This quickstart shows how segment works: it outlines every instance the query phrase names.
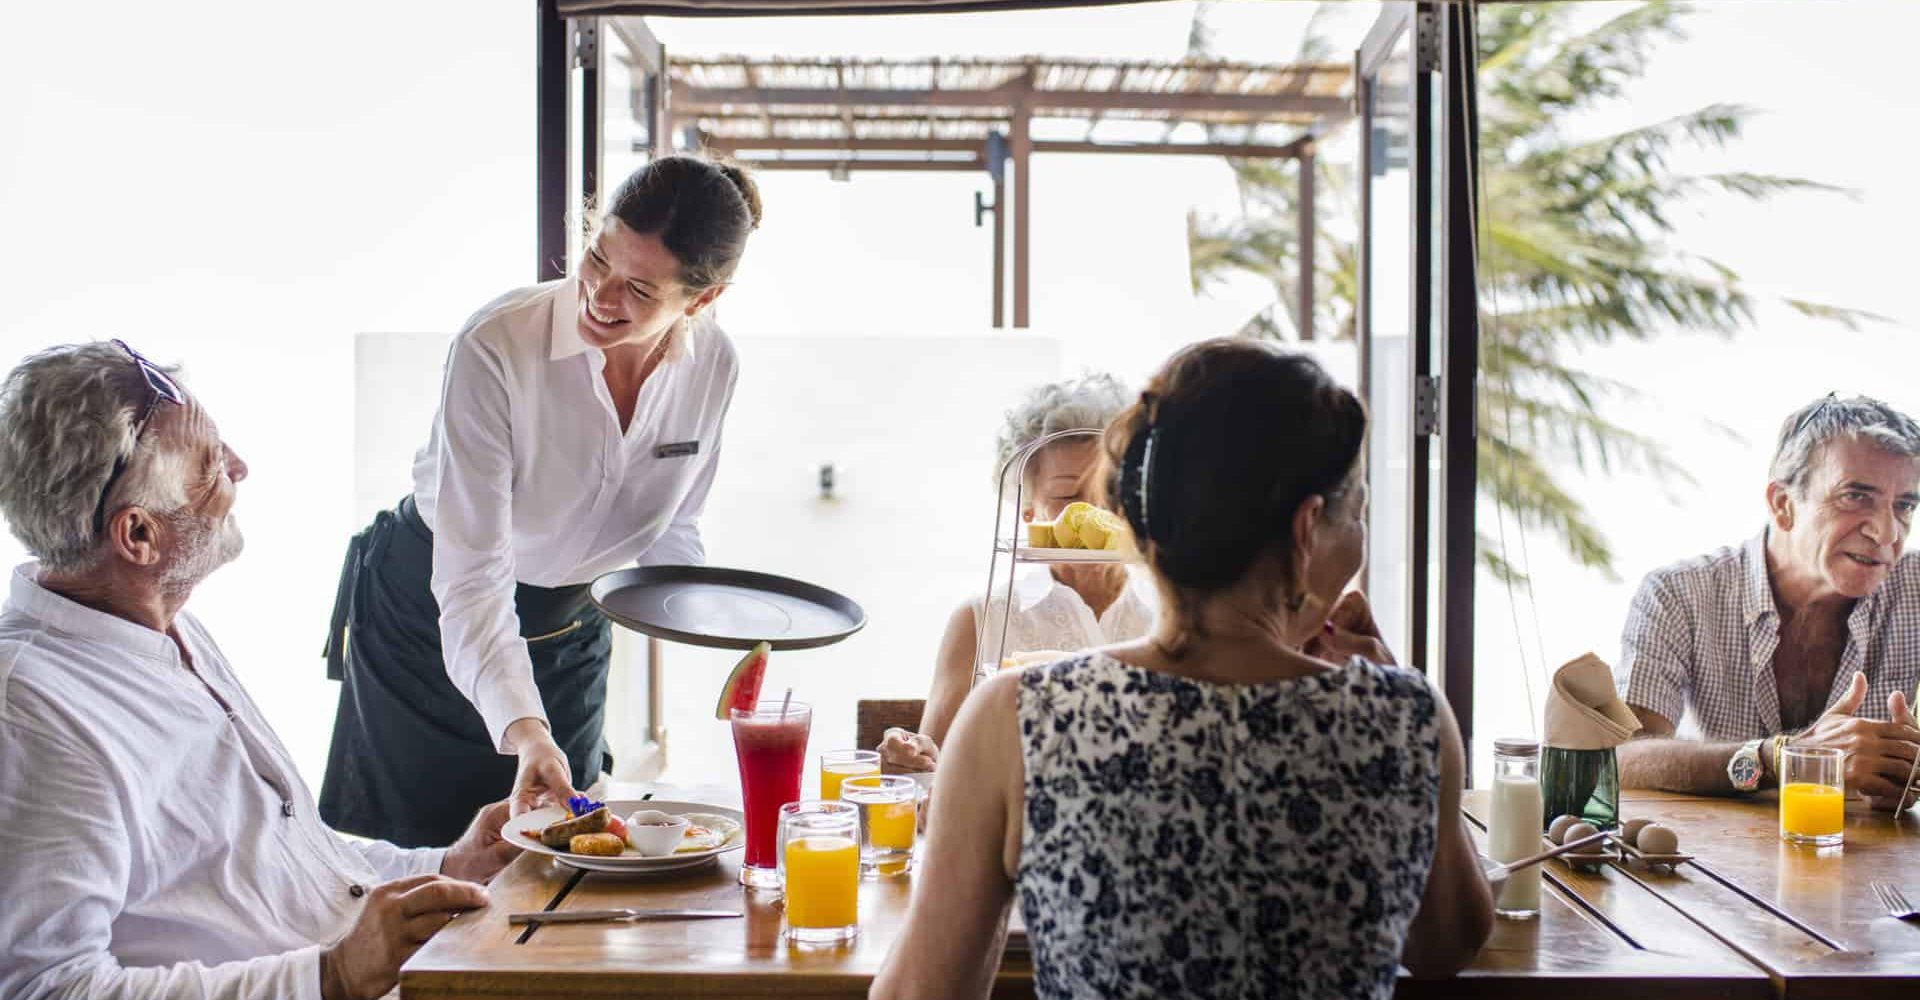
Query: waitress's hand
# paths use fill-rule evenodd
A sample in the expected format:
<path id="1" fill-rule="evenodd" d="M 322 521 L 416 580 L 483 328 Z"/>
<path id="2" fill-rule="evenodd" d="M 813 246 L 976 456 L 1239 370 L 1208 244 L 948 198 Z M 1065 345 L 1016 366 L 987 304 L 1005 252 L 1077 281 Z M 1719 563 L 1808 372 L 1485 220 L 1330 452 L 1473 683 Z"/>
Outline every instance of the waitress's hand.
<path id="1" fill-rule="evenodd" d="M 512 815 L 516 816 L 546 805 L 563 805 L 576 793 L 571 783 L 569 762 L 565 752 L 558 747 L 543 721 L 530 717 L 517 720 L 509 726 L 506 735 L 518 754 L 518 770 L 510 799 Z"/>

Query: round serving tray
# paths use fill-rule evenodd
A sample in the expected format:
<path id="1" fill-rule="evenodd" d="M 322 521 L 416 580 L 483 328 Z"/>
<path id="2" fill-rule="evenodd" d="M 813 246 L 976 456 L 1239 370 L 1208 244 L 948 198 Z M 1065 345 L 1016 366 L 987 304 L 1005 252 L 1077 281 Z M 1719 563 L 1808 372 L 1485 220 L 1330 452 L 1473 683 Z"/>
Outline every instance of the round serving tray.
<path id="1" fill-rule="evenodd" d="M 712 566 L 660 565 L 617 570 L 597 578 L 590 587 L 590 598 L 614 622 L 652 637 L 698 646 L 745 650 L 765 640 L 775 651 L 815 648 L 839 642 L 865 627 L 866 612 L 853 600 L 820 586 L 771 574 Z"/>

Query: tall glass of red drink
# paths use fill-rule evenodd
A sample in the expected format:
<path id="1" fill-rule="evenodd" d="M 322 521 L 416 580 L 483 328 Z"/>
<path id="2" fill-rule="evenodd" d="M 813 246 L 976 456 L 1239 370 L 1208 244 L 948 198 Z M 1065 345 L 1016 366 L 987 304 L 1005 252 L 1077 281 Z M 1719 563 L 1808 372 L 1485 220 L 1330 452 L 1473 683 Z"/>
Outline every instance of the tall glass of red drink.
<path id="1" fill-rule="evenodd" d="M 780 806 L 799 800 L 811 718 L 810 706 L 799 702 L 778 701 L 762 701 L 751 711 L 736 708 L 729 710 L 741 781 L 745 822 L 745 856 L 739 876 L 742 883 L 752 888 L 779 888 L 777 832 Z"/>

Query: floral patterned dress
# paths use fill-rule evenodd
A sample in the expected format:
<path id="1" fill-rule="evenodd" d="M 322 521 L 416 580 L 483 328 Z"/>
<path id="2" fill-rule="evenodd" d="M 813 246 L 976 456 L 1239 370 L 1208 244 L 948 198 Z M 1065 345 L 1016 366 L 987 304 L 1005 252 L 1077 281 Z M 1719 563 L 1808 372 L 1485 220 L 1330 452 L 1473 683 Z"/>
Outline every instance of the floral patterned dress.
<path id="1" fill-rule="evenodd" d="M 1390 997 L 1406 932 L 1421 900 L 1436 844 L 1439 760 L 1436 696 L 1420 674 L 1359 660 L 1324 674 L 1253 685 L 1215 685 L 1129 666 L 1097 653 L 1024 670 L 1017 699 L 1025 769 L 1025 808 L 1017 886 L 1042 999 L 1186 996 L 1252 998 Z"/>

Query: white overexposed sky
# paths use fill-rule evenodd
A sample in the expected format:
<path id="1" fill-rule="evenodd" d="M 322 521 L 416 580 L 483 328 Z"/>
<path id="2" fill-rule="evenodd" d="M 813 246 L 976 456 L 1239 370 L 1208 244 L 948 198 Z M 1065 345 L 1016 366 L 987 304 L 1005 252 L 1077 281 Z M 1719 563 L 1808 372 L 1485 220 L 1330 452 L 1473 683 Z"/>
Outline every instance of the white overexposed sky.
<path id="1" fill-rule="evenodd" d="M 368 332 L 450 333 L 482 302 L 533 277 L 532 3 L 350 0 L 309 9 L 215 0 L 183 6 L 102 0 L 71 11 L 40 3 L 0 9 L 0 283 L 11 306 L 0 318 L 0 363 L 52 343 L 120 335 L 158 358 L 179 361 L 253 471 L 240 496 L 248 553 L 208 581 L 194 602 L 316 785 L 336 697 L 317 656 L 344 541 L 358 526 L 353 503 L 353 337 Z M 1566 566 L 1549 537 L 1528 538 L 1534 601 L 1480 581 L 1480 735 L 1528 729 L 1523 662 L 1538 696 L 1543 670 L 1588 649 L 1614 660 L 1627 597 L 1645 570 L 1757 531 L 1766 452 L 1781 414 L 1828 389 L 1865 391 L 1920 411 L 1908 374 L 1920 367 L 1908 244 L 1920 218 L 1913 182 L 1915 93 L 1903 72 L 1920 5 L 1889 0 L 1703 3 L 1685 42 L 1663 44 L 1630 101 L 1566 126 L 1577 133 L 1627 126 L 1718 100 L 1765 110 L 1729 153 L 1683 157 L 1684 167 L 1805 175 L 1853 189 L 1854 196 L 1794 195 L 1763 207 L 1712 197 L 1682 215 L 1684 245 L 1740 270 L 1754 290 L 1866 308 L 1893 319 L 1856 334 L 1763 306 L 1756 329 L 1728 338 L 1693 334 L 1590 350 L 1582 363 L 1631 383 L 1642 396 L 1607 402 L 1608 416 L 1661 437 L 1699 485 L 1667 492 L 1633 474 L 1577 476 L 1576 489 L 1619 552 L 1617 582 Z M 986 178 L 963 175 L 764 175 L 767 217 L 719 314 L 736 337 L 985 333 L 991 231 L 972 225 L 972 198 Z M 1137 381 L 1176 344 L 1231 331 L 1264 300 L 1258 283 L 1237 282 L 1197 299 L 1187 287 L 1187 211 L 1228 211 L 1235 199 L 1225 164 L 1203 159 L 1051 155 L 1033 161 L 1033 334 L 1058 341 L 1062 371 L 1102 367 Z M 1105 9 L 858 19 L 664 20 L 654 25 L 673 53 L 1179 57 L 1194 4 L 1171 2 Z M 1293 54 L 1314 3 L 1224 2 L 1211 13 L 1221 55 L 1277 62 Z M 893 498 L 976 519 L 984 497 L 915 497 L 913 463 L 980 463 L 980 455 L 920 455 L 906 445 Z M 1375 5 L 1346 4 L 1323 24 L 1343 53 L 1363 34 Z M 910 666 L 884 694 L 920 690 L 938 636 L 889 654 Z M 780 407 L 809 406 L 810 386 L 769 383 L 771 396 L 735 418 L 776 420 Z M 710 696 L 678 677 L 669 714 L 691 727 Z M 942 591 L 916 599 L 942 609 L 962 596 Z M 749 553 L 736 534 L 715 551 Z M 897 552 L 859 552 L 846 559 L 902 558 Z"/>

